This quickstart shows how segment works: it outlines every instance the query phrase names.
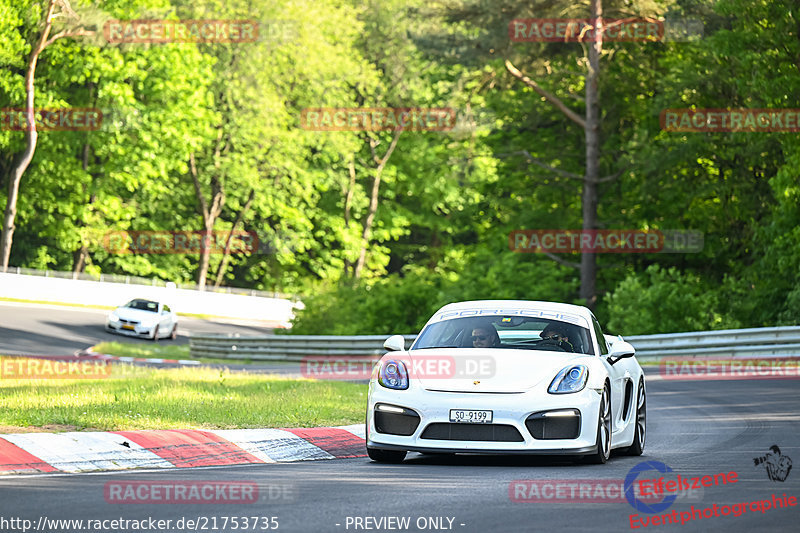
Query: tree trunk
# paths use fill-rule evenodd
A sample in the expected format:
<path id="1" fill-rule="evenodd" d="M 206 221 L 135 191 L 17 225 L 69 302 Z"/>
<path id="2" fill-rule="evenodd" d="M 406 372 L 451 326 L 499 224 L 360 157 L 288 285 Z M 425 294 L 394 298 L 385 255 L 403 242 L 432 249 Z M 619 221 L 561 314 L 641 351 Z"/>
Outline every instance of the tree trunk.
<path id="1" fill-rule="evenodd" d="M 201 254 L 197 280 L 198 290 L 205 290 L 210 259 L 210 251 L 209 240 L 213 238 L 213 229 L 215 222 L 221 211 L 224 200 L 224 193 L 217 175 L 215 174 L 211 181 L 212 197 L 210 208 L 202 192 L 194 156 L 194 153 L 190 153 L 190 172 L 192 176 L 196 195 L 198 200 L 200 213 L 203 218 L 203 239 L 201 247 Z"/>
<path id="2" fill-rule="evenodd" d="M 29 166 L 34 154 L 38 138 L 34 117 L 34 100 L 35 92 L 34 87 L 35 71 L 39 55 L 45 47 L 52 25 L 52 19 L 55 6 L 55 0 L 50 0 L 45 19 L 45 26 L 37 43 L 34 47 L 29 58 L 25 77 L 27 128 L 26 133 L 26 145 L 17 162 L 12 169 L 8 189 L 8 194 L 0 240 L 0 254 L 2 258 L 2 271 L 7 272 L 15 227 L 14 225 L 17 212 L 16 206 L 18 201 L 19 187 L 22 176 Z"/>
<path id="3" fill-rule="evenodd" d="M 589 45 L 589 69 L 586 76 L 585 93 L 586 116 L 585 121 L 585 175 L 583 183 L 582 206 L 583 230 L 593 230 L 597 228 L 598 185 L 599 173 L 600 127 L 600 112 L 598 92 L 598 85 L 603 35 L 602 0 L 591 0 L 591 15 L 592 23 L 595 27 L 595 38 Z M 597 271 L 596 254 L 583 252 L 581 257 L 580 276 L 580 298 L 584 299 L 588 307 L 593 308 L 596 302 L 596 277 Z"/>
<path id="4" fill-rule="evenodd" d="M 45 23 L 41 36 L 32 50 L 28 60 L 25 79 L 27 127 L 26 132 L 26 145 L 15 164 L 12 168 L 8 185 L 8 195 L 0 238 L 0 266 L 3 272 L 7 272 L 14 233 L 20 182 L 34 155 L 38 139 L 38 133 L 34 121 L 35 71 L 39 56 L 48 45 L 60 38 L 93 35 L 93 31 L 85 30 L 81 28 L 74 31 L 62 31 L 48 39 L 51 30 L 55 7 L 57 3 L 62 7 L 59 16 L 76 17 L 67 0 L 50 0 L 46 8 Z"/>
<path id="5" fill-rule="evenodd" d="M 78 279 L 78 274 L 82 273 L 85 268 L 88 257 L 88 249 L 82 235 L 79 249 L 73 252 L 73 279 Z M 84 143 L 82 158 L 82 168 L 84 172 L 88 171 L 90 147 L 88 143 Z M 94 194 L 90 194 L 87 205 L 88 209 L 92 205 L 96 198 Z M 84 229 L 85 224 L 81 221 L 77 226 Z M 83 190 L 84 194 L 88 193 L 86 185 L 84 185 Z"/>
<path id="6" fill-rule="evenodd" d="M 386 152 L 382 158 L 378 159 L 375 153 L 376 141 L 370 140 L 370 147 L 372 151 L 373 159 L 377 164 L 371 193 L 368 213 L 363 225 L 362 239 L 360 255 L 354 270 L 354 278 L 358 279 L 361 275 L 366 261 L 366 254 L 373 224 L 378 205 L 378 198 L 382 172 L 396 146 L 398 139 L 403 130 L 397 130 Z"/>
<path id="7" fill-rule="evenodd" d="M 355 159 L 355 154 L 349 163 L 349 182 L 345 193 L 344 216 L 344 225 L 346 231 L 349 227 L 351 212 L 351 206 L 356 182 Z M 345 256 L 344 263 L 344 276 L 347 277 L 353 265 Z"/>
<path id="8" fill-rule="evenodd" d="M 254 200 L 255 190 L 251 189 L 246 202 L 237 215 L 230 232 L 226 240 L 226 242 L 222 260 L 217 272 L 214 288 L 218 288 L 220 285 L 229 261 L 230 255 L 230 250 L 233 237 L 237 227 L 243 219 L 245 214 L 249 209 Z"/>
<path id="9" fill-rule="evenodd" d="M 585 80 L 585 116 L 581 117 L 567 106 L 554 94 L 541 87 L 538 83 L 522 73 L 507 58 L 505 62 L 506 69 L 514 76 L 530 87 L 568 118 L 583 128 L 585 137 L 585 168 L 583 176 L 552 167 L 533 157 L 526 151 L 522 151 L 532 163 L 565 177 L 582 180 L 582 230 L 594 230 L 597 226 L 598 184 L 618 178 L 621 173 L 601 178 L 599 176 L 600 127 L 600 111 L 598 89 L 603 35 L 602 0 L 591 0 L 591 18 L 593 23 L 595 37 L 590 43 L 588 54 L 589 65 Z M 581 253 L 579 298 L 584 299 L 587 306 L 591 308 L 596 304 L 596 278 L 597 270 L 596 255 L 592 253 Z M 547 255 L 563 264 L 567 264 L 555 256 Z"/>

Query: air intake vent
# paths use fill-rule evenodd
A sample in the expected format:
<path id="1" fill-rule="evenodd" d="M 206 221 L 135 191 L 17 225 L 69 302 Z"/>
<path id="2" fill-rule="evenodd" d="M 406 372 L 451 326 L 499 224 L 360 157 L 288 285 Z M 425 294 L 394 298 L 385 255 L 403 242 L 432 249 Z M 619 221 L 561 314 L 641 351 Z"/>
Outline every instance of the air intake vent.
<path id="1" fill-rule="evenodd" d="M 576 409 L 568 409 L 566 410 L 550 411 L 534 413 L 526 419 L 526 427 L 534 438 L 539 440 L 572 439 L 578 438 L 580 434 L 581 420 L 580 411 Z"/>
<path id="2" fill-rule="evenodd" d="M 476 441 L 513 442 L 520 442 L 524 441 L 523 437 L 515 427 L 510 425 L 492 424 L 468 424 L 446 423 L 433 423 L 428 425 L 421 436 L 422 439 L 443 440 Z"/>

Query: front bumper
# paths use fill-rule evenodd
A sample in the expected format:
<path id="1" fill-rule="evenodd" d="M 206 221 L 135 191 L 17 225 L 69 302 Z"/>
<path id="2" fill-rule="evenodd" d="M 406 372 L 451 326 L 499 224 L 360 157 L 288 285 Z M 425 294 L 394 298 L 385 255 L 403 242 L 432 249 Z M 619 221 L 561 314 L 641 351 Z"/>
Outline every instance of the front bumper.
<path id="1" fill-rule="evenodd" d="M 109 322 L 105 325 L 107 331 L 133 337 L 142 338 L 148 338 L 152 337 L 155 326 L 144 326 L 138 325 L 134 326 L 134 330 L 123 329 L 121 323 L 113 323 Z"/>
<path id="2" fill-rule="evenodd" d="M 595 449 L 600 398 L 600 392 L 587 388 L 577 393 L 554 395 L 544 391 L 534 390 L 521 393 L 463 393 L 428 391 L 413 382 L 408 390 L 401 391 L 386 389 L 373 381 L 370 385 L 366 431 L 367 447 L 379 449 L 416 451 L 421 452 L 432 451 L 454 453 L 577 455 L 593 453 Z M 442 424 L 450 425 L 449 409 L 491 410 L 493 414 L 492 425 L 505 426 L 502 433 L 514 432 L 508 426 L 514 428 L 521 438 L 500 440 L 457 440 L 433 438 L 422 438 L 438 432 L 429 431 L 424 435 L 429 426 L 436 424 L 433 428 L 442 428 Z M 570 410 L 574 409 L 580 413 L 580 426 L 576 438 L 535 438 L 525 421 L 535 413 Z M 411 435 L 399 435 L 380 432 L 376 426 L 375 404 L 384 404 L 411 410 L 419 415 L 419 424 Z M 458 424 L 458 426 L 478 426 L 482 424 Z M 488 433 L 482 430 L 475 433 Z"/>

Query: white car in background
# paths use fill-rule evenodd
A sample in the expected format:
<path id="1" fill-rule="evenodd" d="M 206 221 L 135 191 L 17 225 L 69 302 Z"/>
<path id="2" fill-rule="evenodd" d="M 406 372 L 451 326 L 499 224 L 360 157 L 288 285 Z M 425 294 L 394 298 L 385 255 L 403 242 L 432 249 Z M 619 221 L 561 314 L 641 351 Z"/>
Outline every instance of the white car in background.
<path id="1" fill-rule="evenodd" d="M 630 455 L 641 455 L 645 444 L 646 422 L 645 378 L 632 346 L 620 337 L 605 336 L 592 312 L 586 307 L 551 302 L 498 300 L 452 303 L 437 311 L 422 330 L 409 350 L 405 350 L 403 337 L 395 334 L 383 344 L 388 351 L 376 365 L 369 386 L 365 442 L 370 459 L 380 462 L 401 462 L 409 451 L 436 453 L 534 454 L 580 456 L 594 463 L 606 463 L 613 448 Z"/>
<path id="2" fill-rule="evenodd" d="M 176 314 L 164 303 L 146 299 L 133 299 L 124 305 L 117 308 L 108 315 L 105 330 L 125 335 L 156 340 L 163 338 L 176 339 L 177 335 L 178 322 Z"/>

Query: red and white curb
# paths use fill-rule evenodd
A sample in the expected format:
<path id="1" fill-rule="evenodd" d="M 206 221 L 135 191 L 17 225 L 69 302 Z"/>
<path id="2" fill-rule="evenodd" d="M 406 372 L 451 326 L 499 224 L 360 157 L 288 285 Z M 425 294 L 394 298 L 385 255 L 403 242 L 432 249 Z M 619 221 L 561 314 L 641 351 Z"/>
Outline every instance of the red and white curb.
<path id="1" fill-rule="evenodd" d="M 160 430 L 93 432 L 41 433 L 0 434 L 0 475 L 60 472 L 74 473 L 107 470 L 122 470 L 138 468 L 183 468 L 203 466 L 220 466 L 361 457 L 366 456 L 364 425 L 359 424 L 350 426 L 290 429 L 184 430 Z"/>

